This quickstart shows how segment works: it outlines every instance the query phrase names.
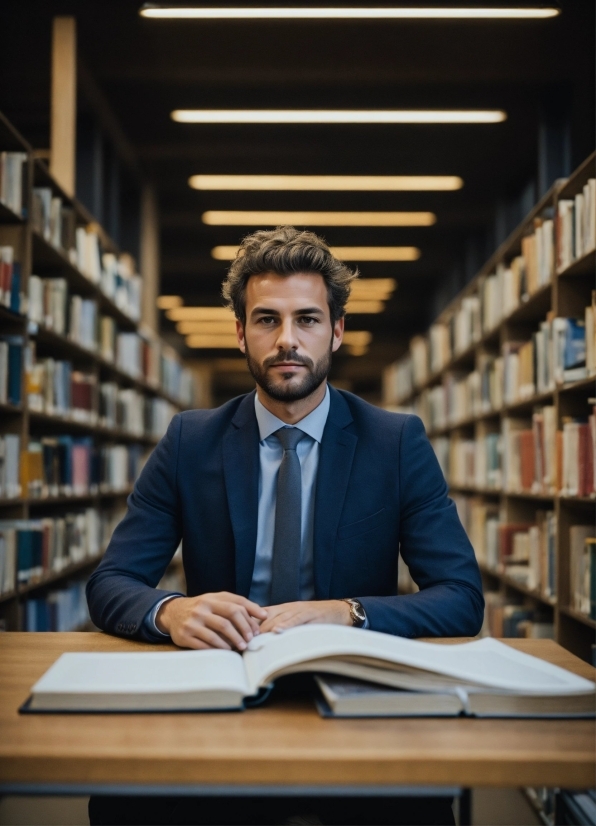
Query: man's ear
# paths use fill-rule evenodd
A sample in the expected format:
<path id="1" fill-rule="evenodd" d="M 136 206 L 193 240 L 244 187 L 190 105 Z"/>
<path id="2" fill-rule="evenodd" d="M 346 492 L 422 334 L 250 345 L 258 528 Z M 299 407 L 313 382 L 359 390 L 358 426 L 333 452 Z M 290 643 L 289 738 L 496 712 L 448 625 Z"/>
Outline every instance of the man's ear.
<path id="1" fill-rule="evenodd" d="M 237 318 L 235 322 L 236 326 L 236 331 L 238 343 L 239 348 L 242 353 L 246 352 L 245 336 L 244 327 L 242 323 L 238 320 Z"/>
<path id="2" fill-rule="evenodd" d="M 344 329 L 345 325 L 345 321 L 344 316 L 335 322 L 333 328 L 332 348 L 332 352 L 336 352 L 339 348 L 343 340 Z"/>

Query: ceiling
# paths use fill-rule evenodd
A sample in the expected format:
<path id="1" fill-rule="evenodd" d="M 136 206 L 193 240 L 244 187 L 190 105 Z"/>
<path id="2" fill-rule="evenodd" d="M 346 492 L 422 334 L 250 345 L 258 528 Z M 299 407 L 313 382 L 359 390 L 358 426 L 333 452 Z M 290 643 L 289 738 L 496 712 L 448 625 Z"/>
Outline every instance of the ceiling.
<path id="1" fill-rule="evenodd" d="M 409 337 L 427 325 L 442 302 L 457 290 L 490 253 L 495 242 L 495 207 L 514 200 L 537 172 L 538 123 L 549 117 L 564 117 L 570 126 L 572 166 L 578 164 L 594 146 L 594 4 L 589 0 L 561 0 L 562 16 L 550 20 L 505 22 L 353 21 L 153 21 L 139 17 L 140 0 L 84 0 L 68 2 L 23 0 L 1 4 L 0 28 L 12 32 L 0 51 L 0 108 L 36 146 L 47 146 L 50 24 L 55 13 L 77 16 L 80 55 L 106 97 L 136 153 L 144 175 L 157 186 L 162 226 L 162 293 L 182 295 L 186 303 L 216 304 L 226 263 L 210 258 L 212 246 L 234 244 L 252 228 L 204 226 L 199 216 L 207 209 L 296 210 L 431 210 L 438 216 L 435 226 L 415 228 L 319 228 L 331 246 L 415 245 L 423 252 L 417 262 L 359 264 L 362 277 L 395 277 L 399 286 L 383 315 L 349 318 L 350 328 L 371 330 L 375 336 L 368 354 L 357 358 L 344 355 L 336 359 L 335 374 L 368 395 L 378 392 L 380 369 L 400 353 Z M 188 125 L 172 122 L 169 112 L 177 108 L 504 109 L 508 120 L 493 125 Z M 186 182 L 195 173 L 458 175 L 465 181 L 462 190 L 451 192 L 355 193 L 341 192 L 196 192 Z"/>

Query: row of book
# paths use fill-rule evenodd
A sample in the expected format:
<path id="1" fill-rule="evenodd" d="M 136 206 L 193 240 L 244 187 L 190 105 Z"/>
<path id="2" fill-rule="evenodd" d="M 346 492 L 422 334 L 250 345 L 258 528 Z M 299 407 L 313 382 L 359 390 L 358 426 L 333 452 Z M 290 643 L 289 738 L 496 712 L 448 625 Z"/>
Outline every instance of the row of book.
<path id="1" fill-rule="evenodd" d="M 500 638 L 517 638 L 554 639 L 554 625 L 551 615 L 544 609 L 522 603 L 501 592 L 489 591 L 485 593 L 485 619 L 482 631 L 482 635 Z"/>
<path id="2" fill-rule="evenodd" d="M 587 419 L 564 417 L 560 431 L 556 426 L 556 412 L 554 406 L 536 407 L 531 420 L 507 418 L 502 421 L 500 430 L 479 433 L 474 439 L 457 433 L 434 438 L 431 441 L 446 480 L 451 486 L 505 491 L 511 493 L 528 493 L 552 495 L 558 493 L 572 497 L 587 497 L 596 494 L 596 411 L 594 407 Z"/>
<path id="3" fill-rule="evenodd" d="M 0 247 L 0 305 L 14 312 L 19 314 L 23 312 L 24 304 L 22 289 L 21 268 L 20 263 L 14 260 L 14 249 L 12 246 L 4 245 Z"/>
<path id="4" fill-rule="evenodd" d="M 30 441 L 27 449 L 21 452 L 20 463 L 20 479 L 23 495 L 33 498 L 43 498 L 61 496 L 83 496 L 105 493 L 126 492 L 133 485 L 141 470 L 146 459 L 146 450 L 140 445 L 96 445 L 91 437 L 78 437 L 61 435 L 43 437 L 36 441 Z"/>
<path id="5" fill-rule="evenodd" d="M 88 424 L 123 430 L 133 435 L 160 438 L 165 432 L 170 421 L 177 409 L 169 402 L 163 398 L 149 397 L 134 389 L 122 388 L 115 382 L 107 382 L 99 384 L 99 397 L 97 393 L 97 379 L 95 374 L 74 369 L 70 361 L 48 358 L 37 358 L 35 342 L 29 342 L 25 352 L 25 377 L 29 410 Z"/>
<path id="6" fill-rule="evenodd" d="M 538 394 L 553 390 L 555 386 L 582 379 L 596 372 L 596 291 L 592 291 L 592 303 L 585 311 L 584 318 L 551 317 L 546 319 L 528 341 L 510 341 L 503 343 L 500 355 L 479 354 L 473 371 L 449 371 L 439 386 L 421 391 L 418 404 L 428 407 L 427 417 L 431 429 L 439 429 L 462 420 L 510 405 Z M 414 388 L 413 370 L 416 362 L 413 357 L 409 356 L 386 370 L 384 380 L 384 397 L 399 402 L 410 396 Z M 425 348 L 418 343 L 413 349 L 419 360 L 425 357 Z M 434 325 L 431 329 L 429 341 L 436 339 L 438 330 L 447 328 L 443 325 Z M 431 373 L 437 372 L 440 368 L 432 365 L 432 346 L 431 348 Z"/>
<path id="7" fill-rule="evenodd" d="M 0 155 L 0 202 L 19 217 L 26 217 L 26 206 L 24 196 L 26 192 L 27 156 L 25 152 L 16 152 L 2 151 Z"/>
<path id="8" fill-rule="evenodd" d="M 97 557 L 107 545 L 114 529 L 124 514 L 123 508 L 99 511 L 93 507 L 83 510 L 65 513 L 59 516 L 36 519 L 10 519 L 0 520 L 0 593 L 10 592 L 20 585 L 43 582 L 48 576 L 62 572 L 70 566 Z"/>
<path id="9" fill-rule="evenodd" d="M 596 178 L 590 178 L 580 193 L 577 193 L 574 199 L 562 199 L 558 201 L 556 230 L 557 236 L 557 272 L 562 272 L 575 261 L 583 257 L 596 248 Z"/>
<path id="10" fill-rule="evenodd" d="M 509 522 L 504 520 L 498 504 L 478 497 L 455 494 L 452 497 L 463 525 L 469 537 L 481 568 L 503 574 L 546 599 L 554 598 L 557 592 L 556 573 L 556 538 L 557 522 L 555 512 L 551 510 L 536 510 L 533 522 Z"/>
<path id="11" fill-rule="evenodd" d="M 61 632 L 83 630 L 90 622 L 85 592 L 85 581 L 74 582 L 63 588 L 51 591 L 43 596 L 28 599 L 24 602 L 23 611 L 23 625 L 21 630 L 26 631 L 46 632 L 50 631 Z"/>
<path id="12" fill-rule="evenodd" d="M 68 338 L 80 346 L 98 355 L 135 379 L 142 380 L 163 391 L 187 406 L 191 406 L 193 396 L 192 375 L 182 365 L 176 352 L 162 342 L 147 329 L 140 333 L 119 331 L 115 321 L 111 316 L 99 315 L 97 301 L 69 294 L 68 281 L 63 278 L 43 278 L 33 275 L 29 278 L 28 299 L 28 318 L 33 323 Z"/>
<path id="13" fill-rule="evenodd" d="M 99 397 L 99 423 L 104 427 L 124 430 L 132 435 L 159 438 L 164 435 L 170 422 L 176 411 L 173 405 L 163 398 L 148 398 L 134 389 L 122 389 L 115 383 L 101 383 Z"/>
<path id="14" fill-rule="evenodd" d="M 131 256 L 126 254 L 117 255 L 103 251 L 98 226 L 94 224 L 82 226 L 77 224 L 77 218 L 74 208 L 64 203 L 59 196 L 54 196 L 50 187 L 37 187 L 33 189 L 32 212 L 32 221 L 34 229 L 47 241 L 65 254 L 71 263 L 87 278 L 101 289 L 103 293 L 113 301 L 119 309 L 135 321 L 140 320 L 141 300 L 141 278 L 135 271 L 135 263 Z"/>

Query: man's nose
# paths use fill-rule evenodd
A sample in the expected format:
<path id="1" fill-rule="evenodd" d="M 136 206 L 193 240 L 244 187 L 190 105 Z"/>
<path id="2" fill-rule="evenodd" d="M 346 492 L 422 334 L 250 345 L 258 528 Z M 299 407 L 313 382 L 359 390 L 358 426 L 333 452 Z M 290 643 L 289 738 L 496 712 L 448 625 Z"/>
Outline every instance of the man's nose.
<path id="1" fill-rule="evenodd" d="M 290 350 L 297 349 L 298 345 L 298 341 L 296 333 L 296 329 L 292 318 L 283 320 L 280 326 L 277 341 L 277 347 L 281 350 Z"/>

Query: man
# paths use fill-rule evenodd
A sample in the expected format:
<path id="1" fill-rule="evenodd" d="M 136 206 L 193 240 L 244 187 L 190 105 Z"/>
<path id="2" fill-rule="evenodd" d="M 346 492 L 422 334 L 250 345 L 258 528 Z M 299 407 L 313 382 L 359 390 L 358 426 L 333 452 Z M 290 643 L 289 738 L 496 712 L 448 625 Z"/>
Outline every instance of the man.
<path id="1" fill-rule="evenodd" d="M 418 417 L 389 413 L 327 385 L 332 355 L 342 343 L 346 302 L 354 275 L 316 235 L 286 227 L 246 237 L 224 283 L 223 295 L 236 317 L 237 340 L 257 385 L 256 391 L 213 410 L 196 410 L 177 415 L 147 463 L 128 502 L 128 513 L 115 531 L 104 558 L 88 583 L 87 594 L 93 623 L 110 633 L 157 642 L 169 637 L 179 646 L 243 650 L 254 635 L 314 622 L 353 625 L 407 637 L 476 635 L 482 622 L 483 602 L 480 577 L 473 551 L 458 518 L 436 459 Z M 181 539 L 188 596 L 157 590 L 156 586 Z M 421 591 L 397 597 L 397 564 L 400 551 Z"/>

